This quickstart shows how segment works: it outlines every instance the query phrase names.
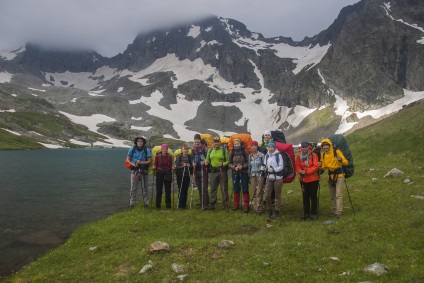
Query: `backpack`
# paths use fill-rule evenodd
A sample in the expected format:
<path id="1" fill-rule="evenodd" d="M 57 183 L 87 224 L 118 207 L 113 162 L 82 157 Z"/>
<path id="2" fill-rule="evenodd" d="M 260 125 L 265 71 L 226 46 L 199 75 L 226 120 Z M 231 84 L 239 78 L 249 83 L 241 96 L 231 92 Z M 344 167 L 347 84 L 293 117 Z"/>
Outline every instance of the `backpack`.
<path id="1" fill-rule="evenodd" d="M 250 154 L 252 151 L 251 146 L 252 140 L 253 142 L 251 135 L 247 133 L 243 134 L 232 134 L 228 142 L 228 150 L 231 151 L 234 147 L 234 141 L 235 139 L 239 139 L 241 142 L 242 147 Z"/>
<path id="2" fill-rule="evenodd" d="M 283 183 L 290 183 L 294 180 L 296 176 L 295 165 L 295 157 L 293 145 L 291 144 L 276 142 L 276 146 L 278 150 L 283 158 L 284 162 L 283 177 L 284 175 Z"/>
<path id="3" fill-rule="evenodd" d="M 129 169 L 129 170 L 133 170 L 134 167 L 126 160 L 125 161 L 125 167 Z M 137 146 L 135 144 L 132 148 L 132 151 L 130 156 L 130 160 L 132 159 L 136 149 L 137 149 Z M 142 150 L 145 157 L 146 155 L 146 161 L 147 159 L 147 147 L 145 146 L 143 146 Z M 139 165 L 142 170 L 142 171 L 146 171 L 147 174 L 147 170 L 144 167 L 147 165 Z"/>
<path id="4" fill-rule="evenodd" d="M 343 171 L 345 175 L 345 178 L 348 178 L 354 175 L 354 167 L 353 158 L 348 146 L 347 142 L 345 138 L 342 134 L 335 134 L 329 136 L 330 141 L 332 142 L 334 151 L 334 155 L 336 156 L 336 149 L 340 150 L 348 161 L 348 165 L 346 166 L 342 166 Z"/>

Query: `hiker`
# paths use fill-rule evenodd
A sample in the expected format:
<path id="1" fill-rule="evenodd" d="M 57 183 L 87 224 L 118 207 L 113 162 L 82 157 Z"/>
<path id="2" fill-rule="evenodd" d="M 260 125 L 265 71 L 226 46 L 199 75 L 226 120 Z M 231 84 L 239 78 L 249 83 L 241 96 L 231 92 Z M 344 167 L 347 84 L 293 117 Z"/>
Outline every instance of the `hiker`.
<path id="1" fill-rule="evenodd" d="M 302 191 L 303 197 L 303 212 L 304 210 L 303 219 L 305 221 L 309 219 L 313 220 L 317 219 L 317 195 L 319 182 L 318 163 L 318 158 L 317 154 L 313 152 L 312 148 L 308 142 L 302 140 L 301 147 L 297 156 L 296 157 L 295 165 L 296 171 L 299 175 L 299 179 Z"/>
<path id="2" fill-rule="evenodd" d="M 166 209 L 171 209 L 171 184 L 173 180 L 173 175 L 172 170 L 174 170 L 173 161 L 173 157 L 168 152 L 168 144 L 162 144 L 160 153 L 156 154 L 155 159 L 155 163 L 153 169 L 156 173 L 156 209 L 160 210 L 161 206 L 162 195 L 163 185 L 165 188 L 165 199 Z"/>
<path id="3" fill-rule="evenodd" d="M 192 161 L 192 157 L 188 153 L 188 147 L 184 144 L 181 149 L 181 154 L 177 156 L 175 166 L 176 166 L 177 180 L 178 187 L 179 191 L 178 208 L 186 209 L 188 190 L 190 183 L 190 178 L 193 166 Z"/>
<path id="4" fill-rule="evenodd" d="M 267 150 L 265 149 L 268 147 L 268 143 L 274 140 L 272 138 L 271 131 L 269 130 L 265 130 L 263 134 L 263 138 L 261 144 L 259 145 L 261 153 L 262 151 L 261 149 Z M 266 154 L 266 153 L 267 152 L 263 153 Z"/>
<path id="5" fill-rule="evenodd" d="M 201 142 L 201 138 L 200 134 L 195 134 L 194 139 L 194 144 L 192 152 L 193 154 L 193 158 L 194 176 L 197 188 L 198 188 L 200 200 L 201 200 L 201 206 L 204 210 L 208 209 L 209 198 L 208 189 L 208 166 L 205 165 L 206 155 L 207 157 L 207 147 Z"/>
<path id="6" fill-rule="evenodd" d="M 344 176 L 342 166 L 348 166 L 348 161 L 340 150 L 334 150 L 332 142 L 328 139 L 323 139 L 321 142 L 321 148 L 323 152 L 321 154 L 321 160 L 318 164 L 322 171 L 328 168 L 329 182 L 329 188 L 331 199 L 331 212 L 330 216 L 334 216 L 340 218 L 342 214 L 343 210 L 343 198 Z"/>
<path id="7" fill-rule="evenodd" d="M 250 180 L 250 186 L 253 191 L 253 205 L 255 214 L 262 214 L 262 201 L 265 175 L 265 171 L 260 171 L 264 161 L 264 154 L 258 151 L 258 141 L 252 141 L 251 145 L 252 153 L 249 155 L 248 172 Z"/>
<path id="8" fill-rule="evenodd" d="M 133 209 L 136 203 L 136 197 L 137 189 L 139 180 L 141 184 L 142 197 L 143 195 L 144 208 L 148 208 L 149 201 L 148 188 L 148 167 L 151 162 L 151 154 L 150 150 L 146 146 L 146 139 L 142 137 L 136 137 L 134 140 L 134 146 L 129 149 L 127 156 L 125 161 L 131 165 L 131 180 L 130 195 L 129 208 Z"/>
<path id="9" fill-rule="evenodd" d="M 214 148 L 208 150 L 205 165 L 209 165 L 210 163 L 211 168 L 210 177 L 209 184 L 210 182 L 211 195 L 209 207 L 210 210 L 213 210 L 215 205 L 217 201 L 217 190 L 219 185 L 221 187 L 222 201 L 224 209 L 228 209 L 228 177 L 227 173 L 228 159 L 228 152 L 225 148 L 221 146 L 220 138 L 214 136 L 213 141 Z"/>
<path id="10" fill-rule="evenodd" d="M 248 175 L 248 162 L 249 158 L 248 154 L 244 148 L 242 147 L 241 140 L 236 138 L 233 142 L 235 146 L 229 155 L 229 167 L 232 171 L 233 190 L 234 196 L 234 205 L 233 210 L 238 210 L 240 207 L 240 182 L 243 195 L 244 212 L 247 213 L 249 212 L 249 193 L 248 184 L 249 180 Z"/>
<path id="11" fill-rule="evenodd" d="M 276 146 L 275 142 L 271 141 L 268 144 L 268 152 L 265 156 L 265 160 L 264 165 L 260 170 L 266 170 L 267 174 L 267 178 L 265 190 L 265 194 L 268 218 L 278 218 L 281 207 L 281 194 L 283 182 L 283 172 L 284 164 L 282 156 L 279 152 Z M 274 211 L 272 205 L 271 196 L 273 189 L 275 192 L 275 204 Z"/>

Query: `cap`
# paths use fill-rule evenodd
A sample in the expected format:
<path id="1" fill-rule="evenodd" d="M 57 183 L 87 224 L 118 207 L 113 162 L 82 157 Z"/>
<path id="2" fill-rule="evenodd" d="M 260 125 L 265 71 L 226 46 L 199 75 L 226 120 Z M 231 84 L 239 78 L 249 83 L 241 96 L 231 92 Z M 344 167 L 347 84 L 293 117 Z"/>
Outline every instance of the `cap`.
<path id="1" fill-rule="evenodd" d="M 169 149 L 168 144 L 162 144 L 161 148 L 164 149 L 168 149 L 168 147 Z"/>
<path id="2" fill-rule="evenodd" d="M 276 148 L 276 143 L 272 141 L 268 143 L 268 147 L 272 147 Z"/>
<path id="3" fill-rule="evenodd" d="M 220 137 L 215 137 L 214 136 L 213 141 L 220 141 Z"/>
<path id="4" fill-rule="evenodd" d="M 306 141 L 302 141 L 301 143 L 301 147 L 305 147 L 303 148 L 308 147 L 309 147 L 309 143 Z"/>
<path id="5" fill-rule="evenodd" d="M 199 139 L 200 140 L 201 139 L 201 135 L 199 134 L 195 134 L 194 137 L 194 139 Z"/>
<path id="6" fill-rule="evenodd" d="M 270 130 L 266 130 L 264 133 L 264 135 L 271 135 L 271 131 Z"/>
<path id="7" fill-rule="evenodd" d="M 258 146 L 258 142 L 256 141 L 252 141 L 251 144 L 252 145 Z"/>

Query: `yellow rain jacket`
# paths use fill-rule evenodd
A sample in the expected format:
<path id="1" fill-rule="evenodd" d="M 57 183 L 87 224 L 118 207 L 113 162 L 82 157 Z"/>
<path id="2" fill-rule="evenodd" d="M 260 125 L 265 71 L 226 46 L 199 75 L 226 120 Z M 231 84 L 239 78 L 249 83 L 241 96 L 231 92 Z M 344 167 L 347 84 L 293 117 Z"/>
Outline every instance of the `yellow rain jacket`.
<path id="1" fill-rule="evenodd" d="M 336 157 L 335 157 L 333 145 L 330 139 L 324 139 L 321 141 L 321 145 L 324 143 L 328 143 L 330 146 L 329 150 L 326 154 L 322 149 L 321 152 L 321 168 L 319 168 L 323 170 L 327 169 L 329 170 L 329 174 L 334 174 L 334 172 L 341 171 L 341 167 L 343 166 L 347 166 L 348 165 L 348 161 L 343 154 L 338 148 L 336 151 L 336 155 L 338 155 L 342 159 L 340 163 Z M 344 177 L 344 173 L 339 173 L 341 174 L 337 174 L 337 177 Z"/>

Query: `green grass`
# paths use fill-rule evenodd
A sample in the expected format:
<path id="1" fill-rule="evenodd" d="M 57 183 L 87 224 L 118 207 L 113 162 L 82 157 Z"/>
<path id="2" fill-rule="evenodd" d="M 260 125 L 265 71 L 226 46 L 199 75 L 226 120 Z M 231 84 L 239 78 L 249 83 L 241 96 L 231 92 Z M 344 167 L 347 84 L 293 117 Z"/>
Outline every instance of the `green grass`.
<path id="1" fill-rule="evenodd" d="M 173 262 L 183 265 L 185 271 L 181 274 L 189 274 L 185 282 L 424 282 L 423 236 L 424 230 L 423 200 L 412 198 L 411 195 L 424 195 L 424 156 L 422 147 L 424 103 L 404 110 L 378 123 L 355 132 L 348 139 L 355 161 L 355 176 L 347 180 L 356 213 L 354 217 L 346 192 L 344 216 L 332 225 L 324 225 L 323 221 L 329 219 L 329 196 L 324 174 L 321 178 L 320 211 L 319 221 L 300 222 L 302 211 L 301 192 L 297 181 L 283 187 L 282 219 L 271 222 L 272 227 L 268 227 L 265 216 L 246 215 L 239 212 L 187 210 L 169 211 L 144 210 L 140 207 L 114 215 L 104 220 L 80 227 L 65 244 L 42 257 L 28 267 L 5 279 L 6 282 L 180 282 L 175 279 L 177 275 L 170 267 Z M 361 269 L 377 261 L 390 267 L 389 273 L 379 276 L 363 273 Z M 171 252 L 148 254 L 149 244 L 157 240 L 170 243 Z M 387 178 L 382 177 L 395 166 L 406 173 L 403 178 Z M 217 244 L 224 239 L 235 241 L 235 245 L 227 249 L 218 249 Z M 150 259 L 153 263 L 153 269 L 143 274 L 137 274 Z M 414 184 L 408 185 L 403 182 L 407 176 Z M 333 261 L 329 257 L 338 257 L 341 261 Z M 97 247 L 94 251 L 89 247 Z"/>
<path id="2" fill-rule="evenodd" d="M 15 149 L 39 149 L 44 148 L 42 145 L 29 138 L 22 137 L 8 132 L 4 130 L 0 129 L 0 150 Z"/>

